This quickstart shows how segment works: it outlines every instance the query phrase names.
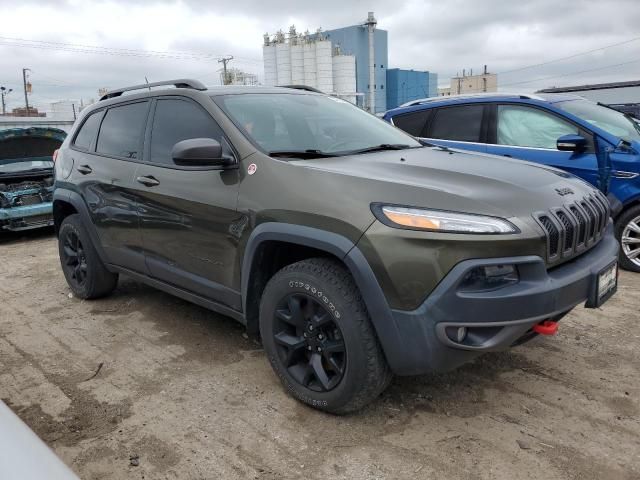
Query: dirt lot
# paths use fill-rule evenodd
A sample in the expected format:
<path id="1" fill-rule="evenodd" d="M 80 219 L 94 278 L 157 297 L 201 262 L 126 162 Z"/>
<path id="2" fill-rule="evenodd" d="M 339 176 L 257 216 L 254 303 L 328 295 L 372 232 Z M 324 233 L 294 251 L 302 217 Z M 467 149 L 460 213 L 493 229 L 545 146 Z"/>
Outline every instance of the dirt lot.
<path id="1" fill-rule="evenodd" d="M 55 238 L 49 231 L 0 239 L 0 397 L 84 479 L 342 478 L 347 479 L 443 478 L 554 479 L 640 479 L 640 275 L 622 274 L 619 294 L 601 310 L 578 309 L 563 321 L 558 337 L 538 339 L 511 352 L 490 355 L 449 375 L 397 379 L 379 401 L 360 413 L 343 419 L 319 413 L 294 401 L 282 391 L 259 346 L 233 321 L 124 278 L 111 298 L 89 302 L 72 298 L 59 268 Z M 131 466 L 131 456 L 139 456 L 139 466 Z"/>

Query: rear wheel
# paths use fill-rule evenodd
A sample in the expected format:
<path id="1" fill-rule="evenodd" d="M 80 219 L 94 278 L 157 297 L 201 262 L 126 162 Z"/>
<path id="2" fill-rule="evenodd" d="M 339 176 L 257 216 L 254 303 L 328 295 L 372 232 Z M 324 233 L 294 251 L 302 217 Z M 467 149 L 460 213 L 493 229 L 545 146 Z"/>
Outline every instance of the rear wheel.
<path id="1" fill-rule="evenodd" d="M 73 293 L 78 297 L 84 299 L 98 298 L 109 294 L 115 289 L 118 279 L 118 275 L 107 270 L 98 255 L 84 227 L 78 214 L 74 214 L 65 218 L 60 227 L 58 237 L 61 266 L 67 282 Z"/>
<path id="2" fill-rule="evenodd" d="M 622 268 L 636 272 L 640 272 L 640 205 L 636 205 L 623 212 L 616 222 L 616 236 L 620 241 L 621 245 L 619 262 Z"/>
<path id="3" fill-rule="evenodd" d="M 343 414 L 359 409 L 376 398 L 390 382 L 391 374 L 359 292 L 349 273 L 339 262 L 329 259 L 316 258 L 302 261 L 283 268 L 268 282 L 262 297 L 260 312 L 260 330 L 263 343 L 272 366 L 288 392 L 301 401 L 316 408 L 338 414 Z"/>

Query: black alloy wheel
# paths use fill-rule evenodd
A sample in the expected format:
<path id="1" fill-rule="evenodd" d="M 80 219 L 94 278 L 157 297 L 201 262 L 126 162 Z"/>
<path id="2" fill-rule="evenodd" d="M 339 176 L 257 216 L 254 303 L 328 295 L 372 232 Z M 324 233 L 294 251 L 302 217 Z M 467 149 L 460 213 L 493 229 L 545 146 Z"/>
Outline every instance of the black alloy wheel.
<path id="1" fill-rule="evenodd" d="M 85 250 L 81 241 L 76 232 L 72 230 L 68 230 L 65 235 L 63 241 L 63 267 L 67 270 L 69 278 L 76 283 L 78 287 L 83 286 L 87 278 L 87 260 Z"/>
<path id="2" fill-rule="evenodd" d="M 273 325 L 273 334 L 280 361 L 295 381 L 304 387 L 316 392 L 327 392 L 335 388 L 343 378 L 346 368 L 346 349 L 342 334 L 331 313 L 314 297 L 301 293 L 292 293 L 285 296 L 278 304 Z"/>

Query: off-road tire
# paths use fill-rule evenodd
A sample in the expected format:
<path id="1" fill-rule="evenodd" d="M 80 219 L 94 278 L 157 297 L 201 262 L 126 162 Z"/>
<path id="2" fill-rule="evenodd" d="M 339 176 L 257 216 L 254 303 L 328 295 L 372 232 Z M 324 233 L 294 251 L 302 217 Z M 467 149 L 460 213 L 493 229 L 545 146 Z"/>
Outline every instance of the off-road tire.
<path id="1" fill-rule="evenodd" d="M 622 236 L 625 229 L 630 222 L 640 216 L 640 205 L 636 205 L 624 211 L 616 220 L 615 225 L 615 236 L 622 244 Z M 640 266 L 630 260 L 625 253 L 621 244 L 619 256 L 619 263 L 622 268 L 629 271 L 640 272 Z"/>
<path id="2" fill-rule="evenodd" d="M 338 261 L 325 258 L 312 258 L 289 265 L 280 270 L 270 279 L 261 298 L 260 313 L 260 329 L 263 345 L 272 366 L 288 393 L 300 401 L 315 408 L 335 414 L 346 414 L 360 409 L 375 399 L 390 383 L 392 376 L 360 293 L 347 269 Z M 329 391 L 314 391 L 302 385 L 289 373 L 278 351 L 274 334 L 277 308 L 283 298 L 301 294 L 311 296 L 325 306 L 331 314 L 332 321 L 339 327 L 346 352 L 346 364 L 340 382 Z"/>
<path id="3" fill-rule="evenodd" d="M 79 214 L 71 214 L 63 220 L 58 233 L 58 239 L 59 253 L 62 269 L 68 284 L 75 296 L 82 299 L 93 299 L 109 295 L 115 288 L 118 281 L 118 274 L 110 272 L 102 262 L 82 222 Z M 70 257 L 65 251 L 65 240 L 75 236 L 80 241 L 84 263 L 86 267 L 82 282 L 77 281 L 74 277 L 73 269 L 66 263 Z"/>

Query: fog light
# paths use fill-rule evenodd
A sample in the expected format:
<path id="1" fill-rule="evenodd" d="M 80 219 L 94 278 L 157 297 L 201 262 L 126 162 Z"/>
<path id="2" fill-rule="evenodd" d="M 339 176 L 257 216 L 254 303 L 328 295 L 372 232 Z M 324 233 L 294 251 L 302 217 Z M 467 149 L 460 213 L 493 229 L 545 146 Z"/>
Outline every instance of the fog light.
<path id="1" fill-rule="evenodd" d="M 464 291 L 485 291 L 497 289 L 519 282 L 519 275 L 516 266 L 512 265 L 492 265 L 494 266 L 476 267 L 469 271 L 465 276 L 460 285 L 460 289 Z"/>
<path id="2" fill-rule="evenodd" d="M 459 327 L 457 330 L 456 335 L 456 339 L 458 343 L 462 343 L 466 337 L 467 333 L 467 328 L 465 327 Z"/>

